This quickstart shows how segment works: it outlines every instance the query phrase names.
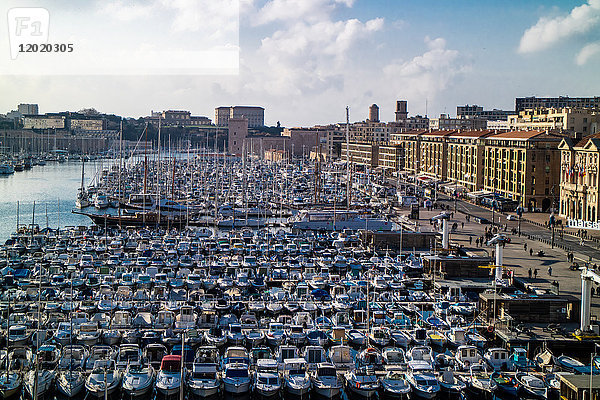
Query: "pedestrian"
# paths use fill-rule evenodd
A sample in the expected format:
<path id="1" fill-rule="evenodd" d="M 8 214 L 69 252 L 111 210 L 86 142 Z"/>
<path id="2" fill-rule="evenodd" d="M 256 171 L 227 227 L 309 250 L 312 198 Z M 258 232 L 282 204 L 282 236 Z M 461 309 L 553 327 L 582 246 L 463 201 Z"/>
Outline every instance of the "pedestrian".
<path id="1" fill-rule="evenodd" d="M 533 278 L 532 277 L 532 269 L 530 268 L 529 267 L 528 274 L 529 279 Z"/>
<path id="2" fill-rule="evenodd" d="M 527 251 L 527 243 L 524 243 L 524 250 Z"/>
<path id="3" fill-rule="evenodd" d="M 480 242 L 478 237 L 476 240 L 476 247 L 479 247 L 479 244 Z"/>
<path id="4" fill-rule="evenodd" d="M 461 222 L 461 229 L 464 229 L 464 222 Z"/>
<path id="5" fill-rule="evenodd" d="M 472 236 L 469 236 L 469 240 L 471 246 L 472 243 Z"/>
<path id="6" fill-rule="evenodd" d="M 530 256 L 534 255 L 533 254 L 533 250 L 531 247 L 529 250 Z"/>
<path id="7" fill-rule="evenodd" d="M 537 267 L 535 270 L 534 268 L 534 278 L 537 279 L 538 271 Z"/>
<path id="8" fill-rule="evenodd" d="M 552 276 L 552 268 L 550 265 L 548 268 L 548 275 L 551 276 Z"/>

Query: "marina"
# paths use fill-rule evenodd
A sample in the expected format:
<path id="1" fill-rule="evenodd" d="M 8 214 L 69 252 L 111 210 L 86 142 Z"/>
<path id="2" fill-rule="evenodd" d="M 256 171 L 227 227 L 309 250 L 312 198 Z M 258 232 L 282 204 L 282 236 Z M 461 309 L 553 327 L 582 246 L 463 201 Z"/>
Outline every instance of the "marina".
<path id="1" fill-rule="evenodd" d="M 323 168 L 311 159 L 271 164 L 254 157 L 235 157 L 208 150 L 179 151 L 167 156 L 149 152 L 126 160 L 119 157 L 98 164 L 75 162 L 64 164 L 70 171 L 70 201 L 63 200 L 65 224 L 46 223 L 44 208 L 21 214 L 0 250 L 2 342 L 0 389 L 3 397 L 115 398 L 248 396 L 268 398 L 492 398 L 559 398 L 562 381 L 572 374 L 600 373 L 600 357 L 584 364 L 598 332 L 575 335 L 582 308 L 578 297 L 531 288 L 503 266 L 502 248 L 510 242 L 503 233 L 494 233 L 487 244 L 490 251 L 463 248 L 450 210 L 422 208 L 420 218 L 411 218 L 412 207 L 401 206 L 394 183 L 372 171 L 352 171 L 343 163 Z M 510 305 L 532 303 L 526 310 Z M 86 171 L 94 171 L 95 178 L 86 180 Z"/>

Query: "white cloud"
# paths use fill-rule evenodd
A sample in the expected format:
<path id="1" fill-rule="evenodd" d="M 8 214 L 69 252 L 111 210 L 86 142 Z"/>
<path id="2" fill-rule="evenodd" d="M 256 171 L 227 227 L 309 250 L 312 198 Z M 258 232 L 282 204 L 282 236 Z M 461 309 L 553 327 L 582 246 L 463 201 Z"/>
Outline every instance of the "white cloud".
<path id="1" fill-rule="evenodd" d="M 384 74 L 388 83 L 396 92 L 396 96 L 433 99 L 441 92 L 450 87 L 455 80 L 463 73 L 470 68 L 461 57 L 459 51 L 446 48 L 446 40 L 442 38 L 431 39 L 427 37 L 425 41 L 428 48 L 426 52 L 405 62 L 395 62 L 384 67 Z"/>
<path id="2" fill-rule="evenodd" d="M 233 33 L 237 35 L 239 30 L 240 0 L 159 0 L 126 2 L 122 0 L 114 0 L 107 2 L 98 2 L 98 8 L 100 13 L 121 21 L 146 20 L 153 18 L 172 18 L 171 28 L 172 32 L 201 32 L 213 39 L 218 39 Z M 241 0 L 247 3 L 252 0 Z"/>
<path id="3" fill-rule="evenodd" d="M 591 58 L 595 56 L 600 53 L 600 42 L 596 42 L 594 43 L 590 43 L 583 47 L 578 54 L 576 60 L 577 65 L 584 65 Z"/>
<path id="4" fill-rule="evenodd" d="M 281 21 L 289 23 L 291 21 L 299 21 L 314 22 L 328 20 L 332 11 L 339 5 L 343 5 L 347 7 L 352 7 L 354 0 L 271 0 L 256 12 L 254 18 L 254 23 L 259 25 L 266 24 L 277 21 Z"/>
<path id="5" fill-rule="evenodd" d="M 150 16 L 153 12 L 155 8 L 155 4 L 151 3 L 124 2 L 123 0 L 115 0 L 113 1 L 100 3 L 99 12 L 121 21 L 125 21 L 126 22 Z"/>
<path id="6" fill-rule="evenodd" d="M 258 53 L 266 59 L 266 65 L 260 65 L 253 74 L 260 73 L 260 69 L 264 69 L 265 77 L 264 88 L 272 93 L 285 92 L 298 95 L 304 93 L 322 90 L 332 87 L 342 88 L 344 81 L 343 76 L 348 69 L 346 64 L 350 50 L 362 40 L 367 38 L 373 33 L 382 29 L 384 23 L 383 19 L 377 18 L 364 23 L 355 19 L 343 21 L 333 21 L 329 20 L 312 23 L 299 22 L 284 30 L 277 31 L 272 35 L 263 39 Z"/>
<path id="7" fill-rule="evenodd" d="M 600 26 L 600 0 L 589 0 L 586 4 L 573 8 L 568 15 L 554 18 L 540 18 L 537 23 L 525 31 L 521 39 L 519 47 L 519 52 L 524 53 L 534 52 L 548 48 L 561 40 L 588 32 Z"/>

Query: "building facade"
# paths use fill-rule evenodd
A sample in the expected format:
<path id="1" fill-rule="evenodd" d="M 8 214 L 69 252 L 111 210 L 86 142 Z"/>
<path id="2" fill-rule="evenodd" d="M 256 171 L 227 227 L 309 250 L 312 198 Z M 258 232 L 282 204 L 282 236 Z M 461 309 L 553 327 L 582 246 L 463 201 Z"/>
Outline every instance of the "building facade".
<path id="1" fill-rule="evenodd" d="M 560 153 L 558 146 L 564 137 L 540 131 L 511 131 L 497 134 L 485 138 L 483 189 L 497 193 L 516 201 L 529 210 L 537 210 L 548 211 L 552 208 L 557 208 L 556 204 L 559 199 L 560 181 Z"/>
<path id="2" fill-rule="evenodd" d="M 476 117 L 468 118 L 464 117 L 462 118 L 452 118 L 445 114 L 441 114 L 439 118 L 435 118 L 429 119 L 429 129 L 433 131 L 438 130 L 468 130 L 487 129 L 487 120 Z"/>
<path id="3" fill-rule="evenodd" d="M 484 159 L 485 143 L 484 139 L 494 134 L 494 131 L 488 130 L 482 130 L 480 131 L 460 131 L 454 132 L 446 136 L 447 144 L 447 178 L 451 181 L 465 188 L 469 191 L 475 191 L 479 190 L 483 187 L 484 173 Z"/>
<path id="4" fill-rule="evenodd" d="M 403 148 L 401 145 L 391 144 L 382 144 L 378 146 L 378 155 L 377 166 L 383 169 L 387 172 L 397 171 L 401 170 L 404 164 L 404 159 Z"/>
<path id="5" fill-rule="evenodd" d="M 466 105 L 462 106 L 457 106 L 457 118 L 478 118 L 488 120 L 506 120 L 509 115 L 515 114 L 515 111 L 508 111 L 496 109 L 490 110 L 484 110 L 483 107 L 476 105 Z"/>
<path id="6" fill-rule="evenodd" d="M 310 128 L 285 128 L 282 133 L 282 136 L 290 138 L 291 150 L 291 154 L 295 157 L 309 157 L 311 150 L 315 149 L 321 146 L 321 152 L 327 145 L 327 128 L 315 127 Z"/>
<path id="7" fill-rule="evenodd" d="M 94 131 L 101 131 L 106 129 L 106 121 L 102 119 L 68 119 L 68 125 L 69 129 L 73 130 Z"/>
<path id="8" fill-rule="evenodd" d="M 244 149 L 244 143 L 248 134 L 248 120 L 245 118 L 230 118 L 228 122 L 228 151 L 230 154 L 241 155 Z"/>
<path id="9" fill-rule="evenodd" d="M 411 131 L 401 132 L 395 133 L 391 135 L 391 144 L 397 145 L 401 147 L 401 154 L 403 155 L 402 164 L 400 169 L 411 175 L 417 175 L 420 171 L 420 166 L 421 150 L 420 145 L 421 139 L 421 135 L 428 131 L 424 130 L 413 130 Z"/>
<path id="10" fill-rule="evenodd" d="M 567 107 L 576 108 L 586 108 L 600 110 L 600 97 L 582 97 L 572 98 L 567 96 L 553 97 L 537 97 L 524 97 L 515 99 L 515 111 L 518 113 L 527 109 L 544 108 L 563 108 Z"/>
<path id="11" fill-rule="evenodd" d="M 17 110 L 21 115 L 21 116 L 28 115 L 38 115 L 39 113 L 39 108 L 38 104 L 23 104 L 23 103 L 18 105 Z"/>
<path id="12" fill-rule="evenodd" d="M 66 125 L 65 126 L 66 116 L 42 115 L 29 115 L 24 117 L 23 118 L 23 129 L 65 129 Z"/>
<path id="13" fill-rule="evenodd" d="M 255 106 L 231 106 L 227 107 L 219 107 L 215 109 L 215 125 L 220 126 L 227 126 L 230 118 L 240 118 L 245 117 L 248 121 L 248 127 L 252 128 L 264 126 L 264 108 Z"/>
<path id="14" fill-rule="evenodd" d="M 445 131 L 436 131 L 426 132 L 420 135 L 420 155 L 419 170 L 418 174 L 434 179 L 443 180 L 447 180 L 448 156 L 448 147 L 447 137 L 456 131 L 453 130 Z"/>
<path id="15" fill-rule="evenodd" d="M 584 136 L 592 135 L 600 131 L 600 112 L 593 111 L 589 109 L 581 108 L 537 108 L 520 111 L 518 115 L 512 115 L 508 117 L 508 127 L 512 130 L 548 130 L 554 132 L 567 132 L 573 134 L 580 134 Z"/>
<path id="16" fill-rule="evenodd" d="M 377 143 L 355 142 L 351 142 L 348 147 L 348 152 L 346 144 L 342 146 L 342 150 L 341 159 L 345 161 L 346 160 L 353 164 L 360 165 L 371 168 L 376 168 L 378 165 L 379 147 Z"/>
<path id="17" fill-rule="evenodd" d="M 561 155 L 560 168 L 561 179 L 559 213 L 563 217 L 573 220 L 579 220 L 591 222 L 598 222 L 598 212 L 600 205 L 600 188 L 598 171 L 600 159 L 600 134 L 596 134 L 574 143 L 572 138 L 564 138 L 559 147 Z"/>

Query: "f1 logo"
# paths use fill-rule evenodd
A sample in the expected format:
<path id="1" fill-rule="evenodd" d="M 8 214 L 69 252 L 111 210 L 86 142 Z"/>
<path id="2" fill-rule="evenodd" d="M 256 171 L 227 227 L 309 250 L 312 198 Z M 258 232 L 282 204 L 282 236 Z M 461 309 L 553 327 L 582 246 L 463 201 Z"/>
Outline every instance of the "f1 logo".
<path id="1" fill-rule="evenodd" d="M 49 13 L 47 9 L 43 8 L 13 8 L 8 10 L 7 16 L 8 20 L 9 38 L 11 55 L 11 59 L 15 60 L 23 46 L 30 44 L 40 44 L 47 43 L 49 35 Z"/>

